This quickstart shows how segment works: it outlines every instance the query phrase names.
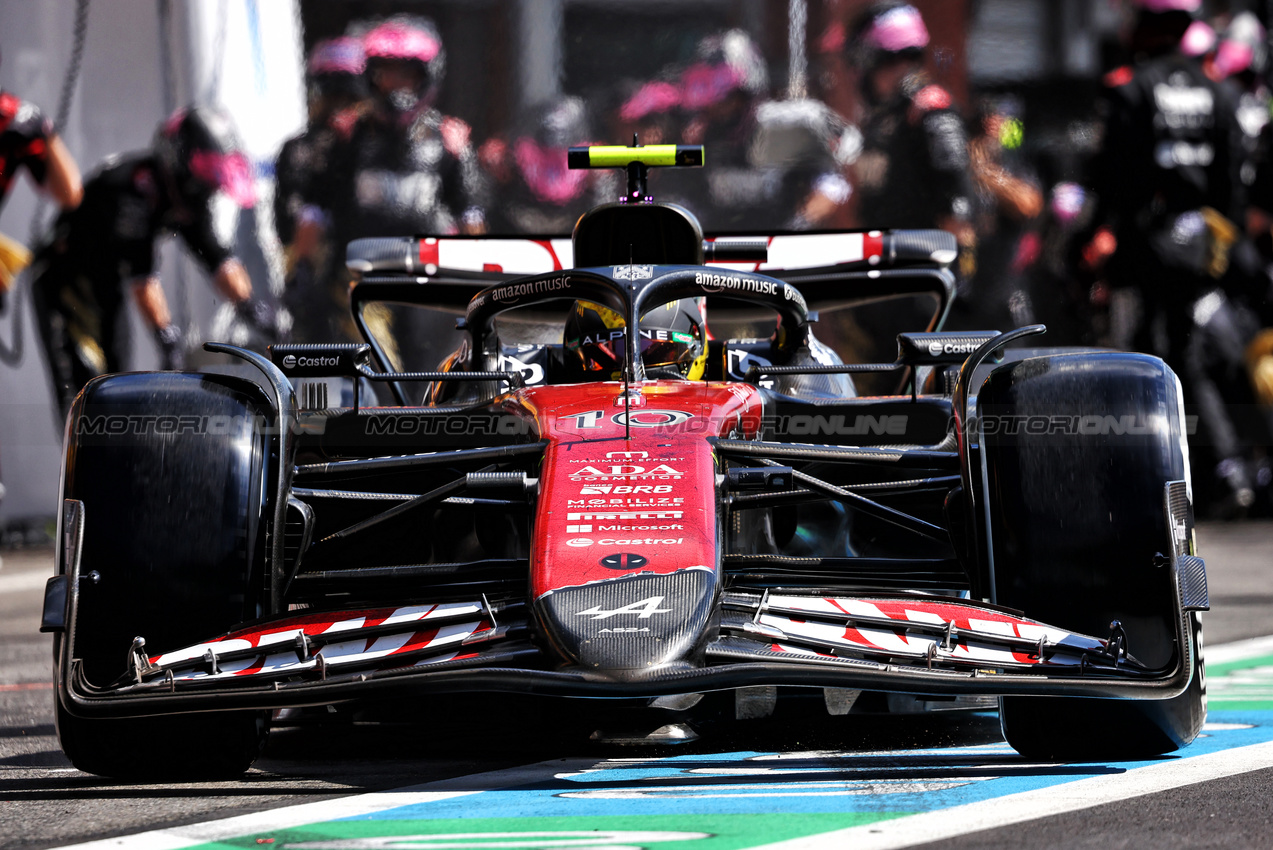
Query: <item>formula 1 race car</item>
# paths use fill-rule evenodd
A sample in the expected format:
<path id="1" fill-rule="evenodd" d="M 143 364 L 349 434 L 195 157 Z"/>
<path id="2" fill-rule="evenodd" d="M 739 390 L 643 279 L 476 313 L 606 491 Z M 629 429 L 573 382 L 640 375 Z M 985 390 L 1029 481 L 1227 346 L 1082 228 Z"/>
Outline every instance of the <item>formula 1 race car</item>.
<path id="1" fill-rule="evenodd" d="M 1180 384 L 1160 359 L 1123 352 L 1002 349 L 1043 327 L 977 334 L 938 331 L 953 294 L 956 240 L 942 231 L 799 234 L 707 240 L 692 213 L 648 198 L 648 167 L 702 163 L 697 146 L 572 148 L 571 166 L 626 168 L 628 196 L 585 213 L 569 241 L 406 237 L 360 240 L 348 246 L 354 314 L 366 343 L 273 346 L 268 357 L 226 345 L 207 345 L 246 364 L 243 374 L 143 373 L 98 377 L 79 395 L 67 425 L 57 575 L 48 584 L 42 629 L 54 633 L 58 736 L 73 765 L 92 773 L 139 778 L 227 775 L 245 770 L 259 751 L 271 711 L 405 697 L 439 702 L 461 693 L 506 692 L 689 711 L 699 694 L 732 695 L 744 716 L 764 714 L 778 692 L 820 695 L 831 714 L 850 714 L 879 693 L 951 701 L 996 697 L 1007 742 L 1029 758 L 1145 757 L 1189 744 L 1206 718 L 1200 614 L 1208 605 L 1204 562 L 1196 556 Z M 886 341 L 897 354 L 870 360 L 888 314 L 914 324 Z M 905 295 L 933 307 L 920 318 L 890 302 Z"/>

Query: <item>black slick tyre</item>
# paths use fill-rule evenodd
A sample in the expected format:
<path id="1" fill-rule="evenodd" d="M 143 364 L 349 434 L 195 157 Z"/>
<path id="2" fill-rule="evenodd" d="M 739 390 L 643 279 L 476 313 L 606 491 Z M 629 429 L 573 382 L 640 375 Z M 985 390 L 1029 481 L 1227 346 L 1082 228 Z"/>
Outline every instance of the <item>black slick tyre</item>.
<path id="1" fill-rule="evenodd" d="M 996 602 L 1023 611 L 1026 616 L 1074 631 L 1105 638 L 1116 619 L 1126 632 L 1128 652 L 1148 668 L 1167 669 L 1180 657 L 1174 584 L 1162 553 L 1169 553 L 1173 538 L 1163 507 L 1166 483 L 1188 479 L 1188 455 L 1183 433 L 1179 382 L 1161 360 L 1136 353 L 1086 353 L 1032 357 L 995 369 L 978 395 Z M 1186 746 L 1197 736 L 1207 715 L 1200 618 L 1189 615 L 1189 637 L 1195 648 L 1191 682 L 1184 692 L 1170 699 L 1126 699 L 1007 697 L 1000 700 L 1001 726 L 1010 745 L 1028 758 L 1072 760 L 1151 757 Z"/>
<path id="2" fill-rule="evenodd" d="M 207 640 L 263 613 L 264 525 L 269 445 L 260 423 L 269 421 L 267 402 L 255 386 L 234 378 L 176 373 L 112 375 L 90 382 L 74 405 L 68 425 L 63 496 L 84 503 L 84 525 L 79 602 L 69 657 L 90 687 L 106 688 L 125 680 L 132 639 L 142 636 L 148 657 Z M 258 712 L 225 712 L 114 719 L 78 716 L 60 686 L 56 722 L 61 746 L 77 769 L 133 781 L 224 778 L 243 773 L 259 753 L 265 735 L 264 716 Z M 62 643 L 68 636 L 58 636 L 54 664 L 62 665 Z"/>

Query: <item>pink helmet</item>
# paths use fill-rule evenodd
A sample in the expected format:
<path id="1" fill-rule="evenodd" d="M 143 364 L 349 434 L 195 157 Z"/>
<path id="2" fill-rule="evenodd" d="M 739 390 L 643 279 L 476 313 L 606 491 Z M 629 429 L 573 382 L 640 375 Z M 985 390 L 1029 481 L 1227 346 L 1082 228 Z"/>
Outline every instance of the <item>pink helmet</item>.
<path id="1" fill-rule="evenodd" d="M 685 70 L 681 78 L 681 91 L 682 105 L 689 110 L 699 110 L 721 102 L 736 90 L 755 96 L 763 94 L 768 84 L 768 75 L 764 60 L 751 38 L 741 30 L 736 29 L 704 38 L 698 48 L 698 60 Z"/>
<path id="2" fill-rule="evenodd" d="M 930 42 L 930 36 L 921 14 L 913 5 L 895 0 L 886 0 L 874 4 L 856 18 L 849 38 L 846 43 L 851 61 L 860 69 L 869 70 L 886 61 L 899 57 L 919 59 Z"/>
<path id="3" fill-rule="evenodd" d="M 421 83 L 414 92 L 400 92 L 390 98 L 383 93 L 378 96 L 394 111 L 402 115 L 413 114 L 420 106 L 432 104 L 437 96 L 445 72 L 445 53 L 440 34 L 431 20 L 422 16 L 398 15 L 381 22 L 363 35 L 362 42 L 368 70 L 374 74 L 377 63 L 406 61 L 418 65 L 424 72 Z"/>
<path id="4" fill-rule="evenodd" d="M 1180 43 L 1180 49 L 1186 56 L 1197 57 L 1207 54 L 1216 46 L 1216 35 L 1214 29 L 1203 21 L 1195 21 L 1187 29 Z"/>
<path id="5" fill-rule="evenodd" d="M 682 99 L 681 90 L 675 85 L 668 82 L 653 81 L 645 84 L 621 106 L 619 116 L 625 122 L 639 121 L 649 115 L 667 112 L 681 105 Z"/>
<path id="6" fill-rule="evenodd" d="M 930 38 L 921 14 L 915 7 L 908 5 L 900 5 L 883 10 L 875 16 L 871 24 L 862 35 L 862 39 L 867 45 L 886 52 L 896 53 L 911 49 L 923 49 L 928 45 Z"/>
<path id="7" fill-rule="evenodd" d="M 1240 73 L 1250 68 L 1255 61 L 1258 53 L 1264 49 L 1266 31 L 1255 15 L 1249 12 L 1243 12 L 1235 17 L 1224 35 L 1216 52 L 1214 63 L 1216 70 L 1225 77 Z"/>
<path id="8" fill-rule="evenodd" d="M 1154 13 L 1178 12 L 1197 13 L 1201 7 L 1203 0 L 1134 0 L 1134 5 L 1146 11 Z"/>
<path id="9" fill-rule="evenodd" d="M 442 52 L 441 40 L 432 24 L 425 19 L 411 20 L 403 18 L 392 18 L 380 24 L 365 34 L 362 42 L 367 59 L 393 59 L 416 60 L 427 65 L 435 60 Z"/>
<path id="10" fill-rule="evenodd" d="M 307 73 L 312 76 L 329 75 L 361 75 L 365 68 L 365 53 L 362 43 L 357 39 L 350 37 L 339 37 L 318 42 L 311 50 L 307 65 Z"/>

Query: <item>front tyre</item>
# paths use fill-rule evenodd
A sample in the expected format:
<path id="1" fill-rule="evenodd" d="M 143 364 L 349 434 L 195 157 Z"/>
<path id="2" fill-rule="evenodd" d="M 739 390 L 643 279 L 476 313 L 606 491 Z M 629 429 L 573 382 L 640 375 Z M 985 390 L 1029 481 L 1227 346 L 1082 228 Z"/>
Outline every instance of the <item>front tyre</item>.
<path id="1" fill-rule="evenodd" d="M 265 612 L 264 527 L 270 442 L 260 425 L 270 421 L 268 402 L 254 385 L 235 378 L 181 373 L 145 373 L 108 376 L 90 381 L 74 405 L 68 426 L 63 496 L 84 503 L 84 530 L 79 573 L 94 580 L 81 581 L 73 644 L 66 653 L 92 687 L 107 688 L 126 680 L 128 651 L 134 637 L 143 636 L 150 656 L 208 640 Z M 259 753 L 265 734 L 265 717 L 259 712 L 229 712 L 117 719 L 79 717 L 68 709 L 68 696 L 59 690 L 56 721 L 59 739 L 72 764 L 86 772 L 132 780 L 210 779 L 240 775 Z M 68 634 L 57 636 L 54 664 L 61 664 Z"/>
<path id="2" fill-rule="evenodd" d="M 267 735 L 266 715 L 260 712 L 237 712 L 113 719 L 83 718 L 70 715 L 59 701 L 56 707 L 55 723 L 60 744 L 73 765 L 83 772 L 126 780 L 148 782 L 234 779 L 242 775 L 259 755 Z"/>
<path id="3" fill-rule="evenodd" d="M 996 602 L 1024 611 L 1025 616 L 1077 632 L 1100 636 L 1109 634 L 1112 620 L 1123 624 L 1129 653 L 1149 668 L 1168 669 L 1184 649 L 1176 645 L 1178 609 L 1170 568 L 1164 565 L 1164 553 L 1170 553 L 1174 537 L 1163 507 L 1167 482 L 1189 480 L 1178 380 L 1161 360 L 1143 355 L 1109 352 L 1033 357 L 995 369 L 978 396 L 977 415 L 981 423 Z M 1006 697 L 1001 700 L 1001 724 L 1009 745 L 1027 757 L 1046 759 L 1148 758 L 1192 743 L 1207 717 L 1201 626 L 1198 615 L 1189 615 L 1189 638 L 1195 646 L 1191 683 L 1182 694 L 1166 700 L 1047 697 Z"/>
<path id="4" fill-rule="evenodd" d="M 1192 614 L 1190 620 L 1197 661 L 1189 686 L 1179 697 L 1163 700 L 1102 700 L 1074 698 L 1003 697 L 1000 701 L 1001 728 L 1009 744 L 1022 755 L 1035 760 L 1140 759 L 1172 752 L 1191 743 L 1200 731 L 1207 715 L 1203 637 L 1200 616 Z"/>

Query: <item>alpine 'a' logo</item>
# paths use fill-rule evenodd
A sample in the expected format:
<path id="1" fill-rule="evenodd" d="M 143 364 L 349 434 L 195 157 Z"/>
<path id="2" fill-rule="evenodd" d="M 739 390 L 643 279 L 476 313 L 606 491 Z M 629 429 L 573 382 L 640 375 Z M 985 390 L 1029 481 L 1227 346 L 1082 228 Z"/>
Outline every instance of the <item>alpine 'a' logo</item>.
<path id="1" fill-rule="evenodd" d="M 640 601 L 634 602 L 612 610 L 603 610 L 599 604 L 590 609 L 578 612 L 576 616 L 591 615 L 593 620 L 604 620 L 616 615 L 631 614 L 637 614 L 639 619 L 648 619 L 655 614 L 662 613 L 670 613 L 673 609 L 664 609 L 659 607 L 664 600 L 665 596 L 654 596 Z"/>
<path id="2" fill-rule="evenodd" d="M 648 559 L 638 554 L 626 553 L 618 553 L 603 557 L 599 562 L 601 566 L 611 569 L 621 570 L 638 569 L 644 566 L 648 563 Z"/>

